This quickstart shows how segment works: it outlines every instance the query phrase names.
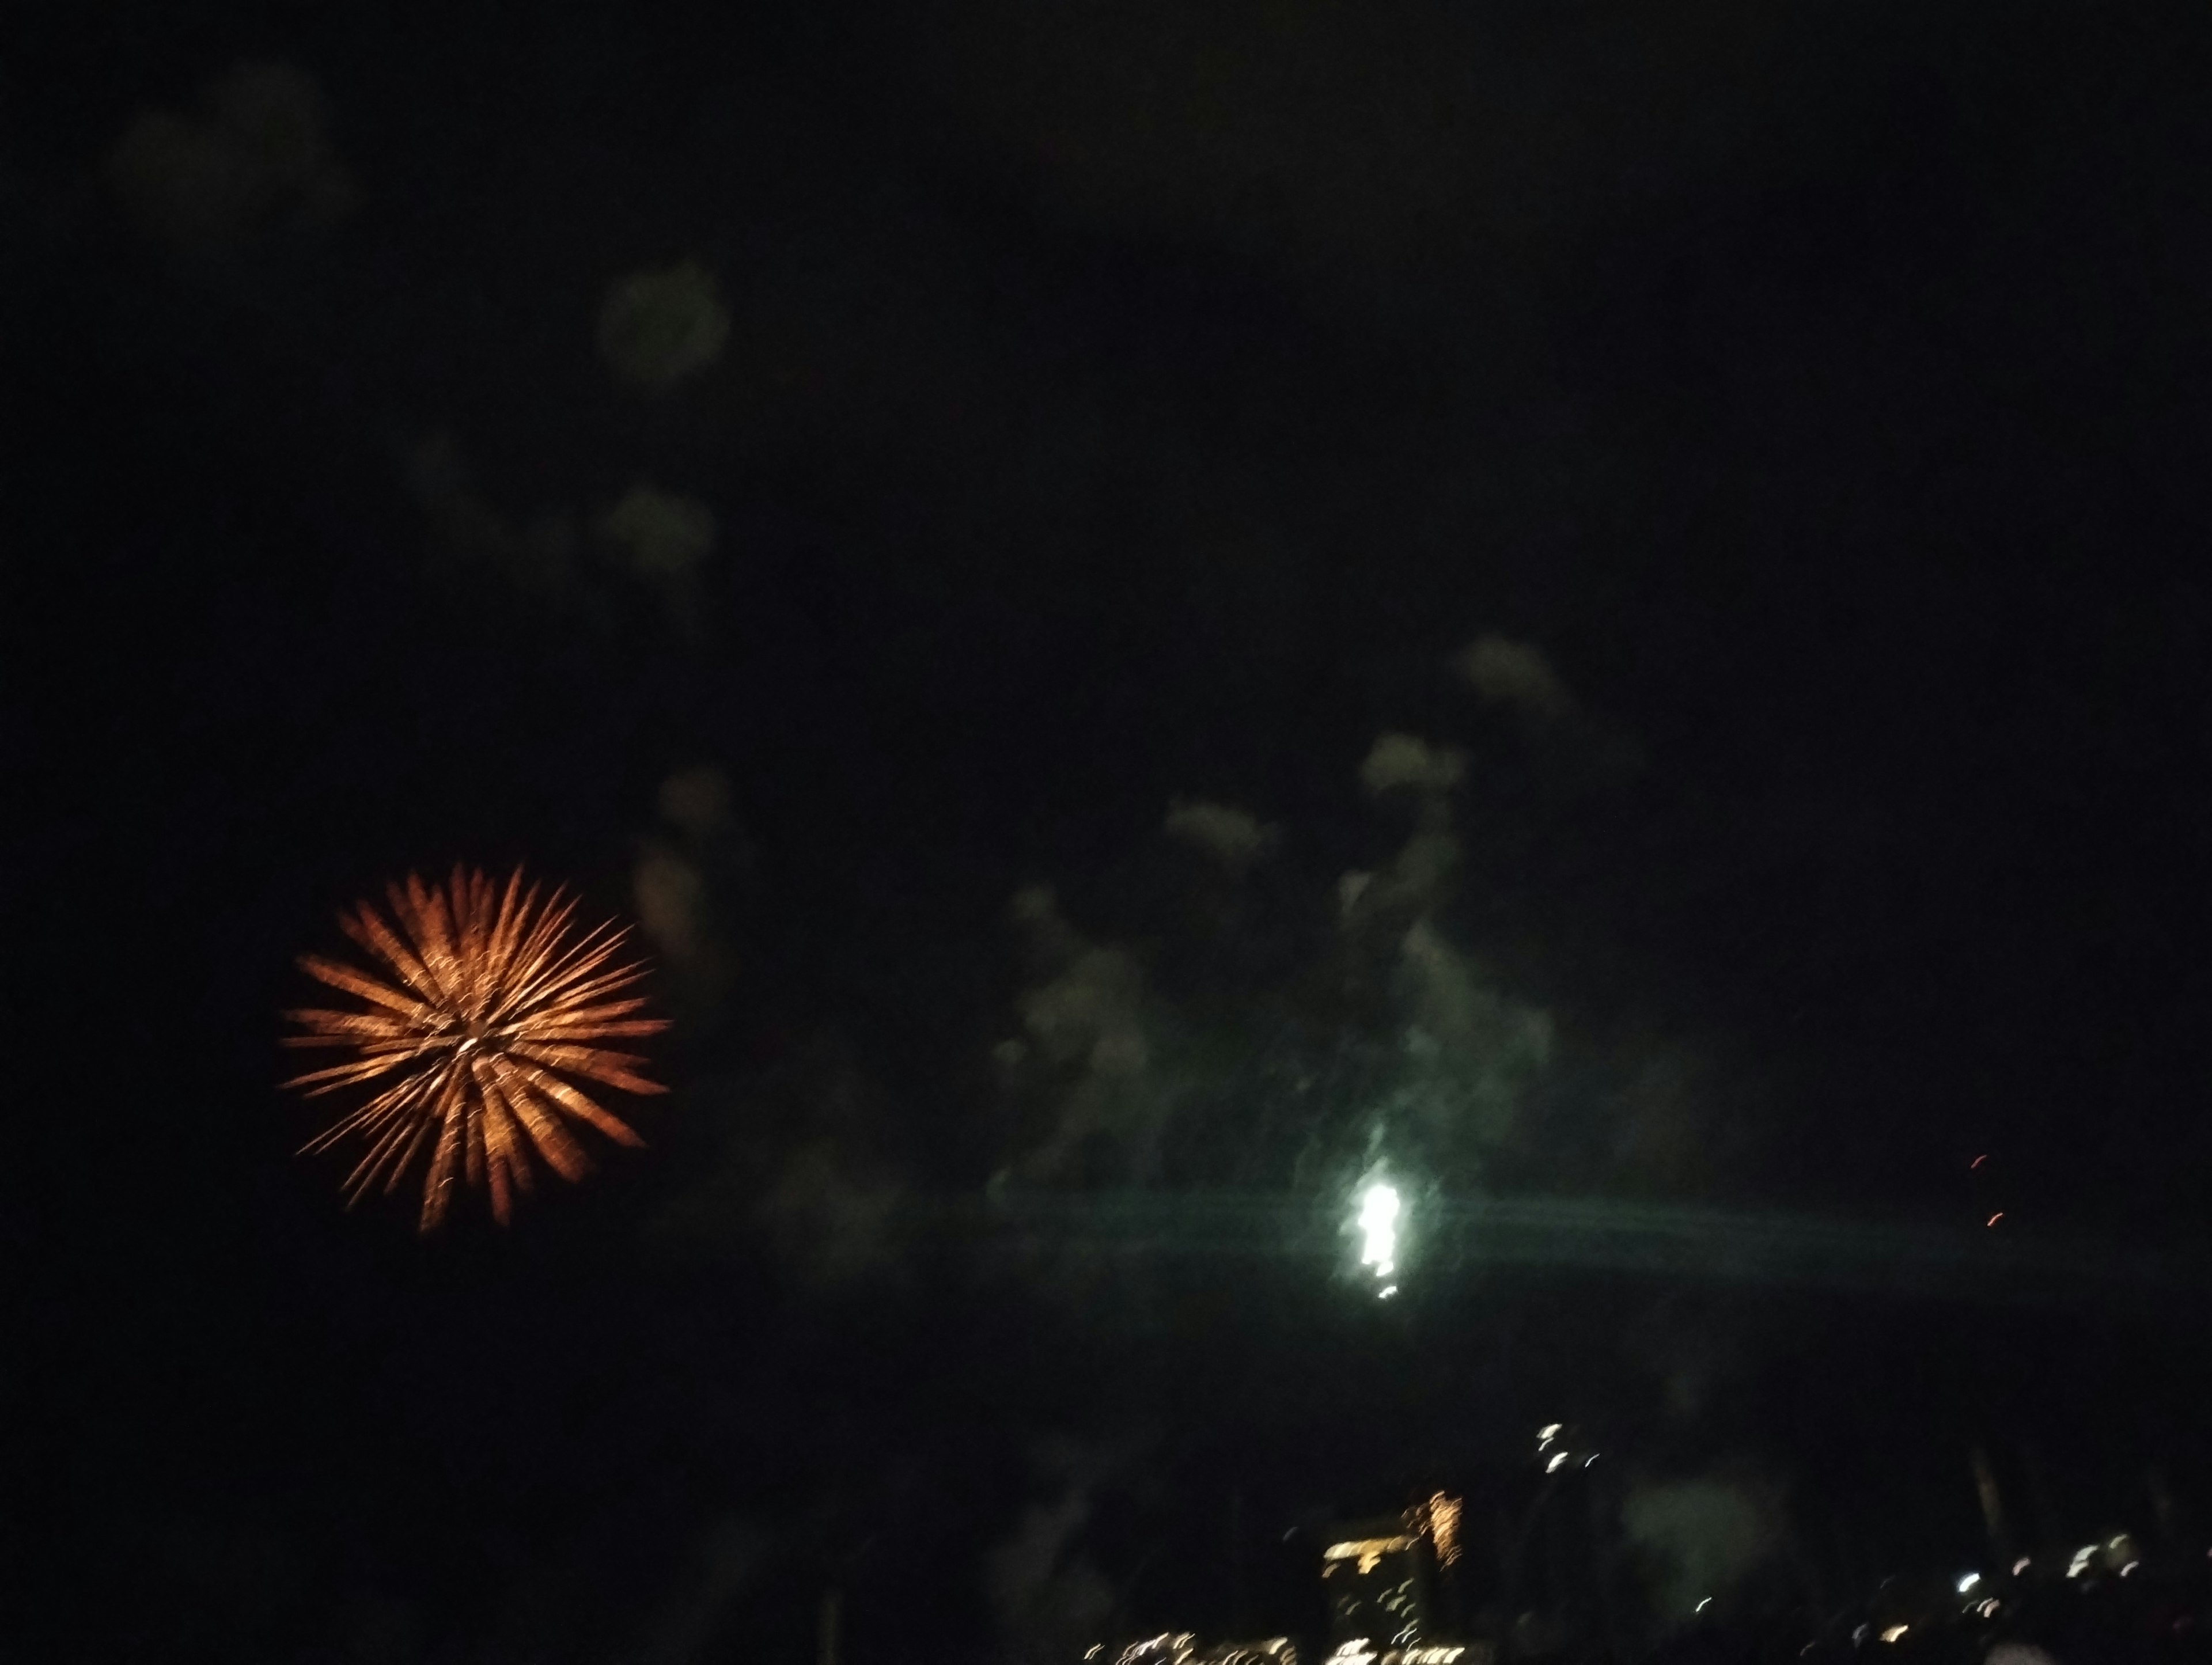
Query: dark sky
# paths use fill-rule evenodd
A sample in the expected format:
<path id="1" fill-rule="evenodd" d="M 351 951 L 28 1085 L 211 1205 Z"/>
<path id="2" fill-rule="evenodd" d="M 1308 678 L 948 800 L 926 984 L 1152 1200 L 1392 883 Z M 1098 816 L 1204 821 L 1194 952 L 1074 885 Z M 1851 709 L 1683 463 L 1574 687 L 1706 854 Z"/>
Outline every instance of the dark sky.
<path id="1" fill-rule="evenodd" d="M 2195 1391 L 2133 1330 L 1607 1285 L 1580 1306 L 1483 1283 L 1390 1329 L 1300 1307 L 1305 1268 L 1115 1274 L 1069 1259 L 1013 1267 L 936 1221 L 999 1175 L 1049 1191 L 1221 1189 L 1310 1201 L 1394 1150 L 1444 1188 L 1832 1214 L 2187 1250 L 2205 1242 L 2204 872 L 2212 264 L 2203 21 L 2085 6 L 1083 4 L 885 7 L 31 7 L 0 64 L 0 284 L 5 284 L 15 1030 L 11 1487 L 44 1502 L 0 1539 L 36 1624 L 106 1656 L 426 1659 L 713 1658 L 741 1631 L 797 1659 L 824 1581 L 879 1592 L 854 1645 L 963 1657 L 1018 1634 L 1024 1499 L 1076 1498 L 1086 1556 L 1133 1619 L 1210 1598 L 1145 1582 L 1146 1555 L 1236 1486 L 1285 1518 L 1480 1469 L 1563 1384 L 1610 1373 L 1658 1385 L 1594 1395 L 1654 1467 L 1790 1462 L 1808 1416 L 1879 1450 L 1912 1415 L 1853 1403 L 1856 1381 L 1942 1405 L 1931 1450 L 1984 1423 L 2115 1428 L 2071 1493 L 2106 1512 Z M 398 1205 L 341 1214 L 274 1042 L 338 905 L 454 860 L 529 865 L 627 917 L 657 881 L 670 1097 L 588 1188 L 419 1243 Z M 712 275 L 729 331 L 714 361 L 664 392 L 623 386 L 594 344 L 610 286 L 686 260 Z M 711 509 L 714 551 L 678 580 L 628 562 L 601 517 L 641 482 Z M 1241 879 L 1161 831 L 1171 800 L 1233 805 L 1276 830 Z M 1384 732 L 1462 756 L 1450 793 L 1363 791 L 1359 768 Z M 1404 872 L 1423 825 L 1450 844 L 1456 874 L 1338 920 L 1340 874 Z M 1052 1073 L 1044 999 L 1080 1000 L 1099 1046 L 1141 1045 L 1142 1068 Z M 1532 648 L 1565 694 L 1498 697 L 1454 666 L 1480 637 Z M 1091 961 L 1010 924 L 1009 898 L 1043 883 Z M 1322 1432 L 1420 1376 L 1373 1444 Z M 682 827 L 669 779 L 714 781 L 726 808 Z M 1662 1412 L 1686 1348 L 1722 1387 Z M 1415 1030 L 1443 1035 L 1443 1064 L 1389 1063 Z M 1918 1471 L 1850 1505 L 1891 1519 Z M 1321 1080 L 1307 1121 L 1269 1107 Z"/>

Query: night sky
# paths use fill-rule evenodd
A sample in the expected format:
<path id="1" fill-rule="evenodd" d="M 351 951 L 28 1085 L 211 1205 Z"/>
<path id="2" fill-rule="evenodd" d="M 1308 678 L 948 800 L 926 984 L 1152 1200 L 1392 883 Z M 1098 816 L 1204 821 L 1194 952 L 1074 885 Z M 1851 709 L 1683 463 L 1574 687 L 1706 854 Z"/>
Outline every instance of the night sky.
<path id="1" fill-rule="evenodd" d="M 2013 1237 L 2055 1255 L 2205 1254 L 2212 485 L 2211 23 L 2151 8 L 1277 0 L 412 8 L 329 4 L 24 6 L 0 33 L 0 375 L 5 376 L 11 1085 L 0 1559 L 12 1659 L 628 1662 L 812 1658 L 822 1592 L 842 1591 L 850 1660 L 1060 1660 L 1068 1642 L 1160 1628 L 1312 1628 L 1311 1531 L 1455 1486 L 1488 1521 L 1541 1421 L 1571 1420 L 1620 1456 L 1613 1505 L 1707 1481 L 1790 1520 L 1835 1584 L 1978 1553 L 1969 1448 L 1990 1449 L 2027 1539 L 2148 1523 L 2147 1466 L 2212 1518 L 2201 1292 L 2024 1305 L 2002 1287 L 1916 1297 L 1874 1257 L 1843 1288 L 1414 1257 L 1398 1304 L 1291 1239 L 1386 1168 L 1433 1208 L 1494 1196 Z M 463 861 L 565 882 L 653 956 L 660 1099 L 624 1104 L 647 1139 L 495 1227 L 475 1196 L 425 1239 L 406 1194 L 346 1211 L 277 1041 L 343 905 Z M 675 360 L 624 346 L 623 285 L 659 295 Z"/>

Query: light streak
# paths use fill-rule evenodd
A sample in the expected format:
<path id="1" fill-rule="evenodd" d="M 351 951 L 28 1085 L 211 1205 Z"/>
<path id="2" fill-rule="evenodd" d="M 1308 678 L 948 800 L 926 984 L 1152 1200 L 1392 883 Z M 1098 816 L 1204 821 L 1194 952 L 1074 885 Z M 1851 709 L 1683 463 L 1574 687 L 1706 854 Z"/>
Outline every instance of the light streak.
<path id="1" fill-rule="evenodd" d="M 1357 1561 L 1358 1573 L 1363 1576 L 1371 1572 L 1382 1556 L 1402 1553 L 1413 1547 L 1418 1540 L 1409 1535 L 1398 1535 L 1390 1537 L 1343 1540 L 1328 1546 L 1323 1552 L 1323 1563 Z"/>
<path id="2" fill-rule="evenodd" d="M 1376 1182 L 1363 1194 L 1358 1224 L 1364 1237 L 1360 1263 L 1373 1269 L 1378 1280 L 1389 1279 L 1395 1269 L 1397 1239 L 1397 1224 L 1402 1205 L 1397 1189 L 1384 1182 Z"/>

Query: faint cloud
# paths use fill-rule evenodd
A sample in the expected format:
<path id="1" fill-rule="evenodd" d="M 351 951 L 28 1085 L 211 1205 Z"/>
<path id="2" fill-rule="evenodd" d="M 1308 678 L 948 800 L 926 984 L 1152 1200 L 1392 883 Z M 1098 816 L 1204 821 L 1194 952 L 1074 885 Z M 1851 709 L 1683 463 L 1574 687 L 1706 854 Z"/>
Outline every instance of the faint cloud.
<path id="1" fill-rule="evenodd" d="M 580 538 L 573 517 L 562 510 L 550 510 L 519 524 L 477 487 L 457 438 L 448 430 L 436 430 L 422 437 L 404 454 L 403 471 L 407 490 L 426 513 L 436 544 L 462 563 L 494 569 L 522 590 L 544 600 L 573 604 L 581 597 L 583 583 Z"/>
<path id="2" fill-rule="evenodd" d="M 758 1528 L 740 1518 L 728 1517 L 714 1524 L 700 1540 L 681 1585 L 667 1595 L 639 1646 L 630 1656 L 640 1665 L 690 1665 L 711 1656 L 718 1632 L 736 1599 L 753 1583 L 766 1559 L 767 1540 Z"/>
<path id="3" fill-rule="evenodd" d="M 688 259 L 667 268 L 635 271 L 617 279 L 609 288 L 598 319 L 597 344 L 602 361 L 619 380 L 648 392 L 662 393 L 716 362 L 726 346 L 731 322 L 712 274 L 698 261 Z"/>
<path id="4" fill-rule="evenodd" d="M 1579 702 L 1540 647 L 1492 633 L 1480 636 L 1451 660 L 1454 669 L 1485 704 L 1511 714 L 1527 737 L 1543 741 L 1540 761 L 1548 781 L 1571 793 L 1611 790 L 1626 785 L 1648 766 L 1644 749 L 1629 731 Z"/>
<path id="5" fill-rule="evenodd" d="M 296 65 L 278 62 L 240 62 L 204 88 L 190 113 L 147 109 L 133 117 L 110 151 L 103 170 L 107 185 L 127 217 L 141 232 L 180 253 L 202 256 L 237 253 L 265 237 L 332 224 L 352 207 L 356 193 L 328 139 L 328 104 L 313 76 Z"/>
<path id="6" fill-rule="evenodd" d="M 1465 776 L 1465 755 L 1455 748 L 1435 745 L 1412 735 L 1392 732 L 1378 735 L 1358 773 L 1363 787 L 1372 796 L 1405 789 L 1436 795 L 1457 788 Z"/>
<path id="7" fill-rule="evenodd" d="M 672 623 L 686 635 L 696 635 L 704 625 L 697 579 L 716 545 L 718 523 L 712 509 L 702 501 L 640 482 L 596 520 L 593 530 L 601 541 L 619 551 L 630 572 L 660 592 Z"/>
<path id="8" fill-rule="evenodd" d="M 804 1284 L 831 1289 L 898 1272 L 904 1246 L 907 1188 L 885 1150 L 899 1123 L 898 1108 L 834 1034 L 813 1037 L 787 1061 L 758 1074 L 724 1079 L 690 1096 L 690 1136 L 704 1144 L 688 1184 L 658 1215 L 650 1231 L 663 1243 L 690 1255 L 753 1255 L 765 1240 L 781 1264 Z"/>
<path id="9" fill-rule="evenodd" d="M 732 791 L 727 777 L 720 769 L 711 764 L 696 766 L 671 775 L 661 783 L 657 794 L 658 807 L 663 817 L 694 842 L 702 842 L 732 825 Z"/>
<path id="10" fill-rule="evenodd" d="M 1079 1659 L 1088 1646 L 1104 1639 L 1117 1613 L 1114 1590 L 1094 1563 L 1073 1546 L 1091 1516 L 1093 1493 L 1113 1461 L 1107 1455 L 1063 1442 L 1042 1449 L 1036 1460 L 1058 1482 L 1055 1496 L 1025 1508 L 1010 1534 L 986 1553 L 983 1579 L 1008 1658 L 1018 1665 Z"/>
<path id="11" fill-rule="evenodd" d="M 1161 828 L 1165 836 L 1206 853 L 1233 876 L 1241 876 L 1279 842 L 1279 828 L 1261 824 L 1249 811 L 1211 801 L 1176 799 L 1170 805 Z"/>
<path id="12" fill-rule="evenodd" d="M 1747 1486 L 1711 1478 L 1663 1483 L 1642 1483 L 1633 1486 L 1622 1503 L 1621 1519 L 1628 1538 L 1641 1553 L 1649 1586 L 1662 1619 L 1686 1619 L 1704 1597 L 1726 1595 L 1774 1553 L 1782 1534 L 1771 1500 Z"/>
<path id="13" fill-rule="evenodd" d="M 690 580 L 712 553 L 716 541 L 717 522 L 711 507 L 698 500 L 668 492 L 646 483 L 637 483 L 596 521 L 594 529 L 600 537 L 622 550 L 636 573 L 649 580 L 665 581 Z"/>
<path id="14" fill-rule="evenodd" d="M 1377 871 L 1355 871 L 1344 873 L 1336 883 L 1339 921 L 1347 930 L 1363 927 L 1379 921 L 1399 926 L 1432 911 L 1449 899 L 1462 859 L 1462 844 L 1446 814 L 1434 805 L 1425 808 L 1418 825 L 1388 866 Z"/>
<path id="15" fill-rule="evenodd" d="M 1043 979 L 1016 997 L 1024 1035 L 994 1048 L 994 1059 L 1008 1087 L 1030 1090 L 1041 1115 L 1020 1137 L 1019 1166 L 1036 1178 L 1067 1177 L 1105 1158 L 1123 1175 L 1150 1171 L 1168 1112 L 1168 1096 L 1152 1077 L 1153 1060 L 1145 977 L 1134 957 L 1121 948 L 1091 943 L 1066 920 L 1048 887 L 1031 886 L 1016 893 L 1012 910 Z"/>
<path id="16" fill-rule="evenodd" d="M 1508 707 L 1528 717 L 1553 720 L 1569 715 L 1575 708 L 1574 697 L 1540 647 L 1494 634 L 1484 634 L 1465 649 L 1453 661 L 1457 670 L 1486 702 Z"/>
<path id="17" fill-rule="evenodd" d="M 728 985 L 732 965 L 715 907 L 717 883 L 747 878 L 752 854 L 733 816 L 731 784 L 720 769 L 708 763 L 678 771 L 665 778 L 656 791 L 656 804 L 665 829 L 642 839 L 632 875 L 633 902 L 641 931 L 658 950 L 687 1003 L 703 1011 Z"/>
<path id="18" fill-rule="evenodd" d="M 662 955 L 678 969 L 696 966 L 705 957 L 708 948 L 704 921 L 706 889 L 704 879 L 696 866 L 666 844 L 655 841 L 647 843 L 633 872 L 633 895 L 641 928 Z"/>

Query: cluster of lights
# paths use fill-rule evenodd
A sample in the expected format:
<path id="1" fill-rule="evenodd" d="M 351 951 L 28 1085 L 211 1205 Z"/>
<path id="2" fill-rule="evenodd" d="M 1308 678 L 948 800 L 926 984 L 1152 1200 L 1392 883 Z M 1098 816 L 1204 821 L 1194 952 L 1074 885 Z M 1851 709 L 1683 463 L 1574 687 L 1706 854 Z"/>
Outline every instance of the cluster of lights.
<path id="1" fill-rule="evenodd" d="M 1164 1632 L 1127 1644 L 1115 1658 L 1115 1665 L 1297 1665 L 1297 1650 L 1288 1638 L 1280 1636 L 1254 1642 L 1224 1643 L 1200 1650 L 1194 1632 Z M 1085 1661 L 1099 1662 L 1106 1656 L 1106 1644 L 1096 1644 L 1085 1652 Z"/>
<path id="2" fill-rule="evenodd" d="M 1538 1455 L 1542 1458 L 1550 1451 L 1542 1471 L 1547 1474 L 1556 1474 L 1573 1461 L 1576 1455 L 1565 1443 L 1565 1425 L 1554 1422 L 1539 1430 Z M 1601 1453 L 1592 1451 L 1582 1455 L 1579 1466 L 1586 1468 L 1594 1464 Z M 1551 1449 L 1556 1443 L 1560 1448 L 1554 1452 Z"/>
<path id="3" fill-rule="evenodd" d="M 1466 1644 L 1442 1644 L 1395 1647 L 1377 1652 L 1370 1638 L 1358 1638 L 1341 1643 L 1324 1665 L 1454 1665 L 1470 1651 Z"/>
<path id="4" fill-rule="evenodd" d="M 2074 1553 L 2067 1570 L 2067 1577 L 2079 1578 L 2095 1571 L 2100 1559 L 2108 1567 L 2112 1561 L 2125 1558 L 2118 1570 L 2121 1577 L 2130 1576 L 2141 1564 L 2133 1554 L 2133 1545 L 2128 1534 L 2122 1533 L 2104 1544 L 2094 1543 L 2083 1546 Z"/>
<path id="5" fill-rule="evenodd" d="M 1194 1633 L 1165 1632 L 1127 1644 L 1116 1657 L 1115 1665 L 1147 1665 L 1147 1662 L 1164 1661 L 1176 1665 L 1189 1658 L 1194 1649 L 1195 1638 Z M 1105 1653 L 1104 1644 L 1098 1644 L 1086 1651 L 1085 1660 L 1097 1660 Z"/>
<path id="6" fill-rule="evenodd" d="M 1297 1650 L 1286 1637 L 1276 1637 L 1255 1643 L 1226 1644 L 1208 1651 L 1204 1656 L 1210 1665 L 1297 1665 Z"/>

